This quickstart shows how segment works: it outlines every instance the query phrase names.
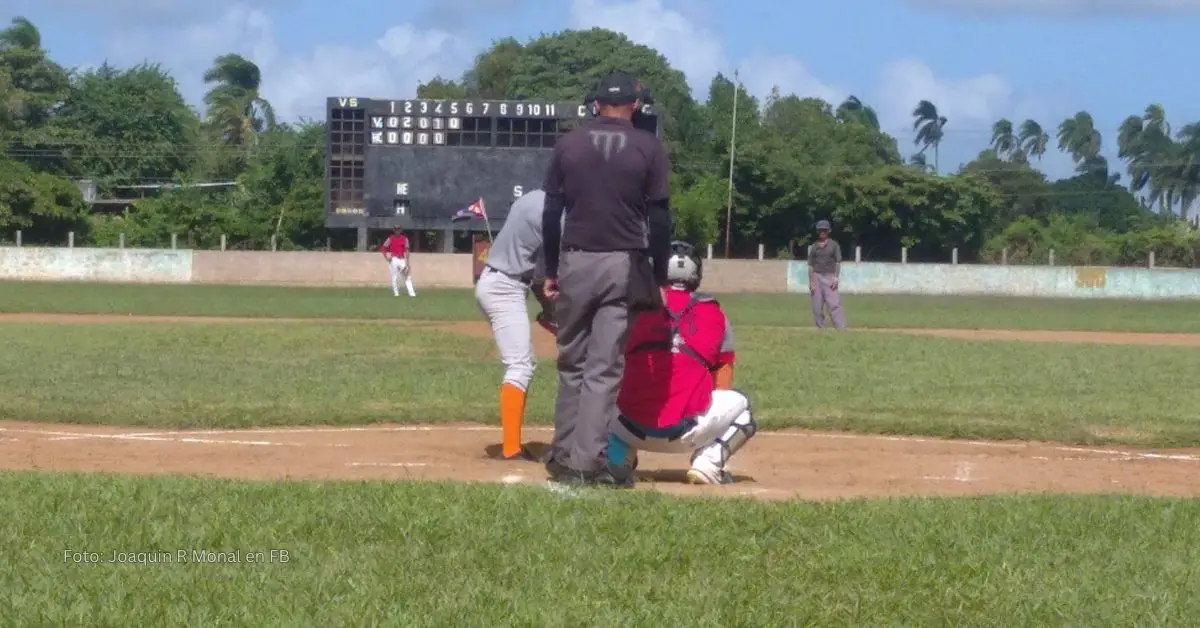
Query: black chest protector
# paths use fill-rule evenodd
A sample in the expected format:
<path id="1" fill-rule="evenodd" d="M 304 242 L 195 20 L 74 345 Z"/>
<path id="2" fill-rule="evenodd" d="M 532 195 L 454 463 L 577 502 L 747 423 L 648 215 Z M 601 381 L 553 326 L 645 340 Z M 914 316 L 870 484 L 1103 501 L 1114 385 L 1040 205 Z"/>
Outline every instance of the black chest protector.
<path id="1" fill-rule="evenodd" d="M 697 292 L 692 294 L 686 306 L 677 313 L 668 308 L 665 309 L 666 325 L 660 325 L 661 334 L 656 334 L 657 337 L 647 340 L 631 348 L 631 353 L 655 350 L 666 350 L 672 353 L 683 353 L 696 360 L 708 370 L 712 370 L 717 367 L 687 342 L 696 332 L 696 325 L 693 308 L 700 303 L 716 303 L 716 299 L 706 294 Z"/>

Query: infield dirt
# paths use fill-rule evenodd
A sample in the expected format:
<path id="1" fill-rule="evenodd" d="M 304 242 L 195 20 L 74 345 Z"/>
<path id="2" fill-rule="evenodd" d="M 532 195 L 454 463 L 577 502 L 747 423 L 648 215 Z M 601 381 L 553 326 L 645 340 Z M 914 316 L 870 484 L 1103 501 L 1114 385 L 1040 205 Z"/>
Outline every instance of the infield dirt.
<path id="1" fill-rule="evenodd" d="M 902 437 L 788 431 L 764 432 L 736 458 L 732 471 L 742 481 L 725 487 L 693 487 L 682 484 L 684 457 L 642 454 L 639 489 L 690 495 L 748 496 L 767 499 L 824 499 L 895 496 L 954 496 L 1020 492 L 1089 493 L 1132 493 L 1171 496 L 1200 496 L 1200 450 L 1146 451 L 1099 447 L 1073 447 L 1047 443 L 960 441 Z M 499 428 L 477 425 L 379 425 L 349 428 L 285 428 L 203 431 L 160 431 L 0 421 L 0 470 L 22 470 L 201 475 L 262 480 L 434 480 L 542 484 L 547 480 L 541 464 L 494 459 Z M 897 332 L 979 339 L 1200 346 L 1200 335 L 966 330 L 888 330 Z M 27 314 L 0 316 L 0 322 L 108 323 L 117 322 L 281 322 L 277 319 L 237 319 Z M 491 332 L 484 323 L 429 324 L 443 330 L 489 338 Z M 534 342 L 540 355 L 554 355 L 553 337 L 537 330 Z M 529 440 L 545 442 L 551 436 L 547 428 L 526 428 Z"/>

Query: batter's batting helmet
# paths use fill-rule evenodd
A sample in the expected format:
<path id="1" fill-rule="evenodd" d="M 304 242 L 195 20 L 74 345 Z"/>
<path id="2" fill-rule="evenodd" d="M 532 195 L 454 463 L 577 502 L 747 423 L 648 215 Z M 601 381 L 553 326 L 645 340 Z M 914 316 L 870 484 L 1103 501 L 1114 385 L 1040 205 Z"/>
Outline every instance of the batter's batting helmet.
<path id="1" fill-rule="evenodd" d="M 702 260 L 691 244 L 680 241 L 672 241 L 671 246 L 672 254 L 668 262 L 668 270 L 667 275 L 669 283 L 683 287 L 692 292 L 699 288 L 702 278 Z"/>

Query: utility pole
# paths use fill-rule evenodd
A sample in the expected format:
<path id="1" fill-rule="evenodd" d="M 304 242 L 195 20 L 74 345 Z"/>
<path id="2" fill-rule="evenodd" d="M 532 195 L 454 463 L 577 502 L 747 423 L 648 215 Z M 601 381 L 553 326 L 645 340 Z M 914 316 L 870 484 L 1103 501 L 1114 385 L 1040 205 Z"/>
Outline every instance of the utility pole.
<path id="1" fill-rule="evenodd" d="M 731 231 L 731 223 L 734 167 L 736 136 L 738 95 L 740 88 L 737 69 L 733 73 L 734 77 L 733 86 L 734 87 L 731 129 L 728 186 L 726 219 L 725 238 L 725 258 L 730 259 Z"/>

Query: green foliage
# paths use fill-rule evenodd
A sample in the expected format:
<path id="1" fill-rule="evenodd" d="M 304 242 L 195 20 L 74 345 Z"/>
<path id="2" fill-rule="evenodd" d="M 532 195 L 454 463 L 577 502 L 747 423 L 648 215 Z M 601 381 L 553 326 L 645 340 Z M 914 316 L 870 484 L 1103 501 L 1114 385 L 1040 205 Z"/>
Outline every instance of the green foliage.
<path id="1" fill-rule="evenodd" d="M 186 173 L 195 165 L 199 127 L 197 118 L 177 90 L 175 80 L 158 66 L 144 65 L 125 70 L 104 66 L 76 77 L 65 101 L 56 115 L 55 123 L 85 139 L 73 160 L 74 170 L 102 184 L 155 182 L 169 182 Z"/>
<path id="2" fill-rule="evenodd" d="M 994 260 L 1008 247 L 1013 261 L 1041 263 L 1053 248 L 1060 263 L 1142 263 L 1152 249 L 1161 264 L 1194 265 L 1193 237 L 1177 218 L 1200 199 L 1200 123 L 1172 129 L 1160 104 L 1124 121 L 1116 140 L 1129 182 L 1100 155 L 1104 140 L 1089 113 L 1083 110 L 1056 125 L 1001 119 L 994 123 L 989 147 L 953 174 L 942 175 L 938 149 L 950 122 L 929 99 L 917 102 L 912 111 L 916 155 L 880 128 L 877 111 L 854 95 L 837 104 L 773 91 L 761 99 L 751 96 L 735 75 L 715 75 L 702 101 L 694 98 L 685 76 L 657 51 L 609 30 L 595 28 L 546 34 L 526 41 L 507 38 L 492 42 L 460 77 L 436 77 L 416 89 L 421 98 L 529 99 L 580 102 L 602 76 L 617 69 L 633 72 L 654 95 L 662 113 L 662 136 L 670 154 L 677 236 L 747 257 L 761 245 L 774 252 L 811 241 L 816 220 L 833 220 L 836 238 L 847 248 L 862 246 L 867 259 L 897 259 L 906 246 L 913 261 L 945 261 L 956 247 L 961 260 Z M 256 64 L 237 54 L 219 55 L 202 77 L 209 86 L 202 115 L 187 105 L 171 76 L 153 64 L 118 69 L 107 65 L 72 76 L 48 56 L 35 25 L 19 17 L 0 33 L 0 145 L 11 160 L 3 163 L 0 229 L 19 226 L 59 241 L 66 223 L 96 244 L 114 243 L 125 232 L 129 244 L 166 247 L 172 232 L 196 246 L 215 246 L 214 234 L 225 233 L 234 247 L 303 249 L 325 246 L 322 123 L 278 124 L 271 103 L 262 97 L 263 76 Z M 124 214 L 80 220 L 80 198 L 71 178 L 97 181 L 102 198 L 137 197 L 145 191 L 120 187 L 132 184 L 232 182 L 236 185 L 149 192 Z M 1034 166 L 1055 147 L 1072 156 L 1078 169 L 1074 177 L 1052 182 Z"/>
<path id="3" fill-rule="evenodd" d="M 21 230 L 24 241 L 31 243 L 63 243 L 66 238 L 66 232 L 79 229 L 86 219 L 88 209 L 78 188 L 68 180 L 46 173 L 39 173 L 22 163 L 0 157 L 0 228 L 7 232 Z"/>
<path id="4" fill-rule="evenodd" d="M 138 247 L 161 247 L 170 242 L 171 234 L 179 234 L 179 247 L 208 249 L 219 248 L 221 234 L 236 238 L 241 232 L 241 215 L 228 203 L 215 202 L 204 193 L 193 190 L 183 189 L 164 192 L 161 196 L 139 202 L 126 216 L 111 218 L 98 223 L 97 244 L 111 246 L 116 242 L 118 233 L 126 233 L 126 245 Z"/>
<path id="5" fill-rule="evenodd" d="M 698 179 L 691 185 L 681 189 L 677 188 L 673 194 L 671 202 L 675 212 L 675 237 L 692 243 L 698 246 L 717 242 L 719 231 L 723 218 L 719 211 L 726 205 L 727 182 L 715 176 L 705 175 Z"/>

